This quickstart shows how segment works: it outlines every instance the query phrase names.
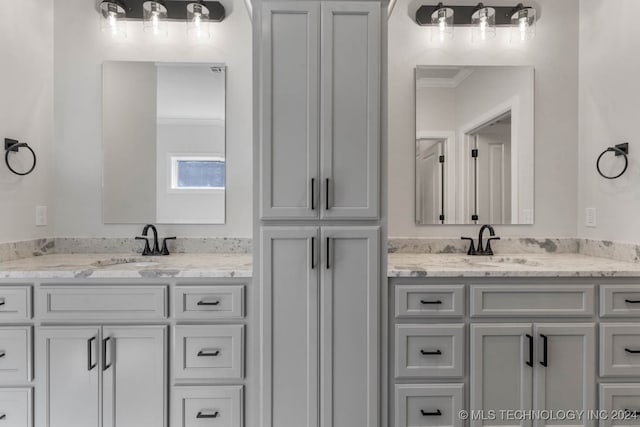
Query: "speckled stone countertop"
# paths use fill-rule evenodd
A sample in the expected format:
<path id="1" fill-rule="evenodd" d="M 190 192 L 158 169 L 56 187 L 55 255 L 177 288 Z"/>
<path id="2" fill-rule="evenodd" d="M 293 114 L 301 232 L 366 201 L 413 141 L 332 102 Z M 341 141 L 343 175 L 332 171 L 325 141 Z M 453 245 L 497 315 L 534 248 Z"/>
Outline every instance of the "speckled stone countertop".
<path id="1" fill-rule="evenodd" d="M 169 256 L 145 257 L 139 255 L 125 254 L 56 254 L 33 257 L 10 261 L 0 262 L 0 279 L 29 279 L 106 278 L 144 278 L 148 279 L 161 278 L 250 278 L 252 274 L 252 254 L 197 254 L 173 254 Z"/>
<path id="2" fill-rule="evenodd" d="M 432 254 L 392 253 L 388 256 L 388 277 L 395 277 L 640 277 L 640 263 L 634 263 L 569 253 L 547 254 L 501 254 L 493 257 L 475 256 L 470 256 L 459 254 Z"/>

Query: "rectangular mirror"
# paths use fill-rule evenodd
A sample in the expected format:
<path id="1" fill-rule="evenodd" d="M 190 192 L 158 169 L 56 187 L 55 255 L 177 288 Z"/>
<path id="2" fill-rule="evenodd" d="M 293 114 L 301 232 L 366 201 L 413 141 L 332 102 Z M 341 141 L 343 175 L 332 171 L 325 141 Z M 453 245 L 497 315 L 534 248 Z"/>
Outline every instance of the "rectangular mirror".
<path id="1" fill-rule="evenodd" d="M 225 183 L 226 169 L 225 146 L 225 92 L 226 70 L 224 64 L 190 64 L 117 61 L 103 63 L 103 124 L 103 223 L 225 224 Z"/>
<path id="2" fill-rule="evenodd" d="M 415 73 L 416 81 L 415 221 L 419 225 L 446 224 L 533 224 L 534 212 L 534 73 L 533 67 L 489 66 L 418 66 Z"/>

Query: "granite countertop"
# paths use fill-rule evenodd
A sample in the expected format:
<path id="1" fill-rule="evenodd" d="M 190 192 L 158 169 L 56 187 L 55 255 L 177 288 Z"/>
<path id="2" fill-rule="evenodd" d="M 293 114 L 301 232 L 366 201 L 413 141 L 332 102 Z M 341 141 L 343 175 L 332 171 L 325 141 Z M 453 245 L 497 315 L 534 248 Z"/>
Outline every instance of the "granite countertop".
<path id="1" fill-rule="evenodd" d="M 490 257 L 480 256 L 471 256 L 460 254 L 431 254 L 393 253 L 388 255 L 388 277 L 395 277 L 640 277 L 640 263 L 634 263 L 570 253 L 544 254 L 502 254 Z"/>
<path id="2" fill-rule="evenodd" d="M 198 254 L 173 254 L 169 256 L 156 256 L 144 257 L 140 255 L 124 254 L 56 254 L 33 257 L 4 262 L 0 262 L 0 279 L 29 279 L 40 278 L 44 279 L 89 278 L 231 278 L 252 278 L 252 254 Z"/>

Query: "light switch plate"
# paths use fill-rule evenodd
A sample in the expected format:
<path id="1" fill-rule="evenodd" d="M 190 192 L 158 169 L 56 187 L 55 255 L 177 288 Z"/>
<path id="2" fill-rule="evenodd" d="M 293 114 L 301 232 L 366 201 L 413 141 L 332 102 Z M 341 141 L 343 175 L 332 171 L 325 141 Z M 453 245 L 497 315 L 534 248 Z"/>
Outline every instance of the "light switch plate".
<path id="1" fill-rule="evenodd" d="M 586 208 L 585 211 L 585 226 L 590 227 L 595 227 L 597 226 L 596 213 L 596 208 Z"/>
<path id="2" fill-rule="evenodd" d="M 47 206 L 36 206 L 36 212 L 35 225 L 38 226 L 47 226 Z"/>

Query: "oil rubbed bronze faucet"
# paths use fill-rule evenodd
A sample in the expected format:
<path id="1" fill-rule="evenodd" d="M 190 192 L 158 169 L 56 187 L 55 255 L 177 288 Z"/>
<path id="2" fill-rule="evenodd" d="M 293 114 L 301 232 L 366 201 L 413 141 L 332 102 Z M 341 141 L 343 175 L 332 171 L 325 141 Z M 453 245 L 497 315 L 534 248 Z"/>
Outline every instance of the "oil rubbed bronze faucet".
<path id="1" fill-rule="evenodd" d="M 478 246 L 476 250 L 473 239 L 468 237 L 461 237 L 462 240 L 470 240 L 470 246 L 467 252 L 467 255 L 476 256 L 490 256 L 494 255 L 491 245 L 491 240 L 500 240 L 500 237 L 495 237 L 495 231 L 492 225 L 483 225 L 480 229 L 478 239 Z M 483 234 L 486 229 L 489 229 L 490 236 L 487 240 L 486 246 L 483 245 Z"/>
<path id="2" fill-rule="evenodd" d="M 135 239 L 138 240 L 145 240 L 145 246 L 142 253 L 143 256 L 156 256 L 161 255 L 163 256 L 170 255 L 167 245 L 167 240 L 175 240 L 177 237 L 168 237 L 163 239 L 162 249 L 160 249 L 159 244 L 157 228 L 152 224 L 148 224 L 143 227 L 142 236 L 136 236 Z M 151 249 L 149 243 L 149 239 L 147 235 L 149 229 L 151 229 L 153 233 L 153 249 Z"/>

